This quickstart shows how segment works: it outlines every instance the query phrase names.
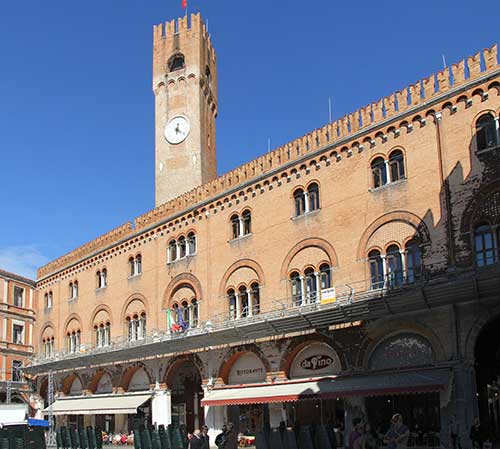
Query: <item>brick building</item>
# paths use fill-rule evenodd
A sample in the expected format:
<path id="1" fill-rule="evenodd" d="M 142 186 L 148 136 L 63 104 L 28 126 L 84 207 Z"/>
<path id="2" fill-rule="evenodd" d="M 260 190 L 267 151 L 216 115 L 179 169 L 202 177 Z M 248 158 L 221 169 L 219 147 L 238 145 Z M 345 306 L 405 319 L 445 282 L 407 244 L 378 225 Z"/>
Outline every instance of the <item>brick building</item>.
<path id="1" fill-rule="evenodd" d="M 38 352 L 28 370 L 35 378 L 38 392 L 47 404 L 48 374 L 52 372 L 57 401 L 50 407 L 61 423 L 96 424 L 118 431 L 145 421 L 158 424 L 183 423 L 191 430 L 206 422 L 215 434 L 224 421 L 234 421 L 241 431 L 255 432 L 267 425 L 275 427 L 282 420 L 304 424 L 339 422 L 349 428 L 353 417 L 364 416 L 383 430 L 392 414 L 399 410 L 412 430 L 411 444 L 434 446 L 446 442 L 454 428 L 467 446 L 469 425 L 479 413 L 495 433 L 498 424 L 497 377 L 499 306 L 498 230 L 500 201 L 500 73 L 496 45 L 309 133 L 217 178 L 216 173 L 215 122 L 217 114 L 216 55 L 199 14 L 154 27 L 153 73 L 156 119 L 156 208 L 39 269 L 37 283 L 37 320 L 33 337 Z"/>
<path id="2" fill-rule="evenodd" d="M 0 269 L 0 293 L 1 301 L 0 342 L 1 352 L 0 368 L 0 402 L 25 402 L 34 407 L 28 386 L 21 369 L 33 355 L 34 351 L 33 338 L 33 328 L 35 319 L 34 308 L 35 281 L 26 278 L 10 272 Z"/>

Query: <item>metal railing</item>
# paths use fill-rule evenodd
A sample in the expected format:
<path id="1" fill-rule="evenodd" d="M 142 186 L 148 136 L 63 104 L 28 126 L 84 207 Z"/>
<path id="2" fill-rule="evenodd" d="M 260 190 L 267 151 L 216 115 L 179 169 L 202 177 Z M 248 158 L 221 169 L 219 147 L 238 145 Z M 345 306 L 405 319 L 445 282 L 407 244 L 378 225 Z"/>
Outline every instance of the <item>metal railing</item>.
<path id="1" fill-rule="evenodd" d="M 179 332 L 173 332 L 166 329 L 152 329 L 142 339 L 130 340 L 124 335 L 111 339 L 109 345 L 99 347 L 97 344 L 87 345 L 82 344 L 80 352 L 72 353 L 65 351 L 60 351 L 49 357 L 34 356 L 31 360 L 31 366 L 48 364 L 51 362 L 71 359 L 140 347 L 145 347 L 156 343 L 169 342 L 231 329 L 297 316 L 302 316 L 319 311 L 335 309 L 344 310 L 346 306 L 360 304 L 375 304 L 373 300 L 391 296 L 395 296 L 421 290 L 425 287 L 439 284 L 462 280 L 473 279 L 482 272 L 493 269 L 498 271 L 500 263 L 479 268 L 473 267 L 465 269 L 449 271 L 445 269 L 445 264 L 439 263 L 422 270 L 419 276 L 414 276 L 410 281 L 408 277 L 401 276 L 402 282 L 394 282 L 394 273 L 389 273 L 380 284 L 374 284 L 372 277 L 347 284 L 337 285 L 329 289 L 329 296 L 325 299 L 323 295 L 324 290 L 316 292 L 307 292 L 299 297 L 297 295 L 263 301 L 253 305 L 253 311 L 248 310 L 248 306 L 242 307 L 238 319 L 232 310 L 213 315 L 209 319 L 204 321 L 197 319 L 198 326 L 185 329 Z"/>

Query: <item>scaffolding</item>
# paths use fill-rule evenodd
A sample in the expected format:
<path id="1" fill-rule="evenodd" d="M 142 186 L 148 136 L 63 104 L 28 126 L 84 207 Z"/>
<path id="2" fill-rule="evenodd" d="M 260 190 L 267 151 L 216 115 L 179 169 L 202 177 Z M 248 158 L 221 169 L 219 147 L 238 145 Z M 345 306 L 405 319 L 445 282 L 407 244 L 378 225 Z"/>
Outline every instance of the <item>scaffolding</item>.
<path id="1" fill-rule="evenodd" d="M 392 314 L 407 313 L 449 305 L 495 298 L 500 287 L 500 263 L 490 267 L 448 271 L 442 269 L 442 265 L 434 270 L 428 270 L 415 282 L 387 280 L 380 288 L 369 279 L 337 285 L 331 288 L 326 299 L 321 292 L 303 292 L 302 297 L 292 296 L 260 302 L 256 313 L 243 312 L 237 320 L 231 311 L 213 316 L 194 327 L 173 333 L 166 327 L 161 330 L 152 330 L 140 340 L 130 340 L 125 336 L 113 339 L 107 347 L 82 347 L 79 353 L 60 352 L 49 358 L 34 358 L 26 371 L 33 375 L 46 374 L 51 371 L 62 372 L 86 366 L 102 366 L 118 362 L 129 362 L 167 356 L 182 352 L 202 350 L 287 335 L 314 330 L 333 329 L 356 322 L 377 319 Z"/>
<path id="2" fill-rule="evenodd" d="M 54 379 L 53 372 L 49 370 L 48 375 L 48 386 L 47 390 L 48 396 L 48 407 L 49 405 L 48 413 L 49 429 L 47 435 L 47 447 L 56 447 L 56 435 L 53 410 L 51 406 L 54 402 Z"/>

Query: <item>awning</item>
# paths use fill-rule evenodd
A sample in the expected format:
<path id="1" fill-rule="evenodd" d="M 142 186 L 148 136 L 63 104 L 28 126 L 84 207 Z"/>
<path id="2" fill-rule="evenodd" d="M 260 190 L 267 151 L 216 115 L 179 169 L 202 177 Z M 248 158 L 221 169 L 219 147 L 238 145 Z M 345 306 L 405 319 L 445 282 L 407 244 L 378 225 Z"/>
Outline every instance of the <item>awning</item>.
<path id="1" fill-rule="evenodd" d="M 213 406 L 250 404 L 280 402 L 289 402 L 302 400 L 325 399 L 350 396 L 370 396 L 441 391 L 445 389 L 449 382 L 450 376 L 450 370 L 446 369 L 382 373 L 366 375 L 328 377 L 317 380 L 290 381 L 277 384 L 221 388 L 210 391 L 202 401 L 202 405 Z"/>
<path id="2" fill-rule="evenodd" d="M 28 406 L 25 404 L 0 404 L 0 424 L 4 426 L 22 424 L 26 424 L 26 420 L 28 413 Z"/>
<path id="3" fill-rule="evenodd" d="M 50 406 L 45 409 L 43 413 L 48 413 L 51 409 L 54 415 L 87 415 L 110 414 L 133 414 L 137 413 L 137 408 L 151 398 L 152 394 L 143 394 L 139 395 L 97 395 L 85 397 L 67 397 L 58 399 Z"/>

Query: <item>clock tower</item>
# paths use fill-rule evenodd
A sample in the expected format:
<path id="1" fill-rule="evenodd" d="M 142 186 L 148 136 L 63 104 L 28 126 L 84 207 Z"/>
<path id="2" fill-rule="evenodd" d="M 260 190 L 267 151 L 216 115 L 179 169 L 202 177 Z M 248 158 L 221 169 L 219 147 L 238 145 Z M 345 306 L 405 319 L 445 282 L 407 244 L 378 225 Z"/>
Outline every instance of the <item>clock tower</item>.
<path id="1" fill-rule="evenodd" d="M 188 24 L 188 16 L 155 26 L 153 32 L 153 89 L 155 97 L 155 202 L 158 206 L 216 177 L 216 131 L 215 122 L 217 114 L 217 82 L 216 57 L 206 28 L 202 21 L 200 14 L 192 14 Z"/>

